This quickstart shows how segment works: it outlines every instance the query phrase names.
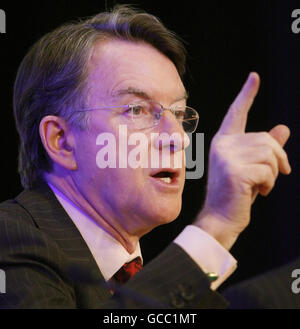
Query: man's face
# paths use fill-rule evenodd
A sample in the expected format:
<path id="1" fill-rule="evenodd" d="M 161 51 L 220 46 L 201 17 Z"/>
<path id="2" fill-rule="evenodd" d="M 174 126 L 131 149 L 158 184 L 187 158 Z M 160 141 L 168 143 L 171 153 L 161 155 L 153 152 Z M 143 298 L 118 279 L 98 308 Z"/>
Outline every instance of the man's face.
<path id="1" fill-rule="evenodd" d="M 149 143 L 146 147 L 146 153 L 149 160 L 147 168 L 133 168 L 129 165 L 125 168 L 118 168 L 118 162 L 119 138 L 125 138 L 119 135 L 119 125 L 126 124 L 126 116 L 121 109 L 113 109 L 113 107 L 129 104 L 149 98 L 167 107 L 186 104 L 185 90 L 179 75 L 173 63 L 164 55 L 148 44 L 116 40 L 96 44 L 90 63 L 90 74 L 88 80 L 88 108 L 108 108 L 107 110 L 91 111 L 89 129 L 85 131 L 75 131 L 76 146 L 75 153 L 78 169 L 72 173 L 73 178 L 81 193 L 103 218 L 113 226 L 118 222 L 128 233 L 141 236 L 156 226 L 172 221 L 177 217 L 181 209 L 181 200 L 185 176 L 183 153 L 181 169 L 176 169 L 176 173 L 171 174 L 171 182 L 162 179 L 153 175 L 165 168 L 151 168 L 150 158 L 154 147 L 161 153 L 164 147 L 171 147 L 166 145 L 159 149 L 159 144 L 150 144 L 150 135 L 154 133 L 166 133 L 170 135 L 175 132 L 184 137 L 183 129 L 170 111 L 165 111 L 158 125 L 142 130 L 137 130 L 132 126 L 128 126 L 128 138 L 133 133 L 139 132 L 145 134 Z M 97 136 L 102 133 L 110 133 L 114 135 L 116 140 L 117 160 L 117 167 L 100 169 L 97 165 L 96 160 L 97 153 L 103 146 L 96 145 Z M 167 169 L 174 169 L 173 159 L 176 151 L 171 152 L 171 166 Z M 132 149 L 137 146 L 128 146 L 128 154 Z M 178 150 L 182 152 L 182 144 Z"/>

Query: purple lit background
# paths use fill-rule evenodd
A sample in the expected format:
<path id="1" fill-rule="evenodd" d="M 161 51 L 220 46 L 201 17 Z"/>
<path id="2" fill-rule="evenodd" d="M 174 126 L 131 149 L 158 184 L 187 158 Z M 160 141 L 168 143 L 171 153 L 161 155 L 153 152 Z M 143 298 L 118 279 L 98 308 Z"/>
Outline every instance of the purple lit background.
<path id="1" fill-rule="evenodd" d="M 286 146 L 293 172 L 289 177 L 279 177 L 277 185 L 268 198 L 259 198 L 253 208 L 251 224 L 242 235 L 232 250 L 233 255 L 239 260 L 239 268 L 224 286 L 285 263 L 300 255 L 300 175 L 299 170 L 300 114 L 300 67 L 299 63 L 300 49 L 300 34 L 293 34 L 291 28 L 292 21 L 291 14 L 293 10 L 300 7 L 299 1 L 284 2 L 267 0 L 242 2 L 218 1 L 203 2 L 145 1 L 98 1 L 91 0 L 78 3 L 72 1 L 30 2 L 26 1 L 26 7 L 18 8 L 18 1 L 1 1 L 0 8 L 6 10 L 7 26 L 7 34 L 0 34 L 1 112 L 1 164 L 2 183 L 0 191 L 0 201 L 11 198 L 22 190 L 17 173 L 17 135 L 14 126 L 12 111 L 12 91 L 14 78 L 18 65 L 28 49 L 38 38 L 66 21 L 95 14 L 116 3 L 132 3 L 159 17 L 170 29 L 176 31 L 187 43 L 188 55 L 188 67 L 185 83 L 190 95 L 189 105 L 198 109 L 200 116 L 199 132 L 205 132 L 205 154 L 206 160 L 210 141 L 217 129 L 227 109 L 250 71 L 258 71 L 262 80 L 260 91 L 249 117 L 247 131 L 270 130 L 276 123 L 285 123 L 291 128 L 292 136 Z M 182 213 L 174 223 L 158 228 L 142 239 L 142 247 L 146 262 L 158 254 L 182 229 L 185 225 L 191 222 L 203 203 L 206 175 L 201 180 L 187 180 L 185 188 Z"/>

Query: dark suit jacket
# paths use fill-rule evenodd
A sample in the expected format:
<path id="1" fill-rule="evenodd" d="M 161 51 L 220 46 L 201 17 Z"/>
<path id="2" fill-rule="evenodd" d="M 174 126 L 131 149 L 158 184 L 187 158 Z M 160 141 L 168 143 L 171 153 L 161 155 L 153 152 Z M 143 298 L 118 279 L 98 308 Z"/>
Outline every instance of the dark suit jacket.
<path id="1" fill-rule="evenodd" d="M 0 293 L 0 308 L 222 308 L 226 306 L 225 300 L 216 292 L 210 290 L 208 281 L 206 276 L 185 252 L 177 244 L 172 244 L 156 258 L 147 265 L 123 287 L 116 287 L 116 292 L 112 297 L 92 255 L 78 230 L 66 213 L 47 184 L 41 184 L 38 188 L 24 191 L 15 199 L 6 201 L 0 204 L 0 269 L 4 270 L 6 275 L 6 293 Z"/>
<path id="2" fill-rule="evenodd" d="M 279 268 L 237 284 L 226 289 L 223 294 L 230 303 L 230 308 L 237 309 L 293 309 L 295 308 L 300 309 L 300 285 L 299 274 L 293 277 L 292 274 L 295 269 L 300 269 L 300 258 L 293 262 Z"/>

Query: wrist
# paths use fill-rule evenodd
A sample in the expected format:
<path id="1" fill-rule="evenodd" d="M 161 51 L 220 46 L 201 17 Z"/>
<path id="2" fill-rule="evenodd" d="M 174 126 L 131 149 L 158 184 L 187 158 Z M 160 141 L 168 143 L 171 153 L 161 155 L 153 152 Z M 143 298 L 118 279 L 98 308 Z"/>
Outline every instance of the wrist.
<path id="1" fill-rule="evenodd" d="M 200 228 L 211 236 L 222 245 L 228 252 L 236 241 L 240 233 L 240 232 L 233 227 L 229 220 L 220 214 L 210 211 L 203 209 L 199 214 L 196 220 L 193 224 Z"/>

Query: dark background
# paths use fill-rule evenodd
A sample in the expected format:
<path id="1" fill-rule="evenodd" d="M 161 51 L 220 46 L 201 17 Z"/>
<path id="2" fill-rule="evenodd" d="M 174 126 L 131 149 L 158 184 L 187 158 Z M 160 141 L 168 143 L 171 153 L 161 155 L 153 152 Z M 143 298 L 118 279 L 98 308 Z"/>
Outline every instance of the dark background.
<path id="1" fill-rule="evenodd" d="M 276 186 L 267 198 L 258 197 L 252 211 L 252 221 L 248 228 L 244 231 L 231 251 L 238 260 L 240 266 L 223 287 L 288 262 L 300 255 L 300 222 L 299 155 L 300 129 L 299 82 L 300 34 L 294 34 L 291 29 L 293 9 L 300 8 L 300 1 L 211 1 L 207 2 L 193 1 L 102 1 L 88 0 L 77 3 L 69 0 L 64 1 L 50 1 L 24 2 L 21 8 L 18 1 L 1 1 L 0 8 L 6 11 L 7 25 L 7 34 L 0 34 L 0 70 L 1 120 L 0 138 L 1 154 L 0 171 L 2 176 L 0 194 L 0 201 L 13 197 L 22 190 L 17 172 L 17 152 L 18 142 L 12 114 L 12 96 L 13 84 L 17 68 L 28 49 L 39 37 L 67 21 L 95 14 L 118 3 L 128 3 L 133 4 L 159 17 L 166 26 L 177 33 L 185 40 L 188 53 L 188 68 L 185 80 L 185 84 L 190 94 L 189 105 L 198 109 L 200 116 L 199 132 L 205 132 L 205 157 L 207 161 L 210 140 L 217 130 L 225 113 L 250 71 L 256 71 L 260 74 L 262 82 L 259 94 L 249 115 L 247 131 L 269 130 L 278 123 L 289 125 L 292 135 L 286 146 L 293 172 L 290 176 L 279 176 Z M 171 224 L 157 228 L 141 240 L 145 261 L 149 260 L 160 252 L 182 229 L 185 225 L 191 223 L 203 203 L 206 175 L 201 179 L 187 181 L 183 198 L 183 209 L 179 218 Z"/>

